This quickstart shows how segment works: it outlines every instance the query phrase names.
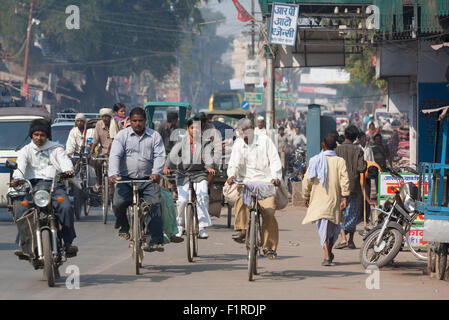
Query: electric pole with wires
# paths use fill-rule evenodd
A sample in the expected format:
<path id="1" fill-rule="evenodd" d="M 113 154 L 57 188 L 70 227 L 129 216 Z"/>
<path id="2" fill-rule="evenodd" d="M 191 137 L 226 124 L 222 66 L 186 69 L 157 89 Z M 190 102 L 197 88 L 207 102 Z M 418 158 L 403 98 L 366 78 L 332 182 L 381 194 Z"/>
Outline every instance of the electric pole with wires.
<path id="1" fill-rule="evenodd" d="M 27 36 L 25 53 L 24 70 L 24 75 L 22 89 L 22 96 L 24 96 L 25 97 L 25 101 L 27 101 L 28 93 L 28 75 L 29 57 L 31 34 L 32 25 L 33 13 L 34 0 L 30 0 L 30 8 L 28 21 L 27 32 Z"/>

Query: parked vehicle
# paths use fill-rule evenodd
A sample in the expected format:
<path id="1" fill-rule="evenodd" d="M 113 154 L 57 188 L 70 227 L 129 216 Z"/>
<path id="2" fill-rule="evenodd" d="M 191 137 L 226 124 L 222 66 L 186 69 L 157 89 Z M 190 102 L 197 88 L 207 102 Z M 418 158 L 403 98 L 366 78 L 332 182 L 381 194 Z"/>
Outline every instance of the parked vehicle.
<path id="1" fill-rule="evenodd" d="M 377 226 L 370 230 L 364 237 L 364 241 L 360 251 L 360 258 L 362 265 L 366 268 L 371 265 L 375 265 L 379 268 L 384 266 L 391 262 L 397 256 L 403 244 L 402 240 L 405 235 L 409 249 L 419 260 L 427 260 L 427 257 L 420 254 L 414 250 L 409 237 L 409 231 L 413 222 L 417 219 L 420 214 L 416 209 L 416 203 L 418 199 L 418 187 L 411 182 L 403 184 L 398 191 L 395 187 L 391 187 L 396 194 L 386 200 L 382 209 L 372 209 L 379 211 L 378 222 Z M 390 169 L 390 174 L 403 182 L 403 177 L 395 171 Z M 418 174 L 415 170 L 408 168 L 408 171 L 413 173 Z"/>
<path id="2" fill-rule="evenodd" d="M 31 141 L 28 135 L 30 121 L 37 119 L 45 119 L 50 120 L 50 115 L 45 108 L 11 107 L 7 108 L 0 108 L 0 207 L 6 208 L 14 213 L 14 202 L 12 198 L 8 196 L 9 191 L 13 195 L 17 195 L 12 188 L 9 187 L 10 177 L 10 170 L 5 166 L 6 160 L 16 160 L 18 151 Z"/>
<path id="3" fill-rule="evenodd" d="M 307 169 L 306 160 L 306 152 L 304 148 L 298 147 L 295 153 L 290 158 L 288 163 L 287 180 L 287 184 L 288 190 L 291 195 L 294 182 L 298 182 L 302 180 Z"/>

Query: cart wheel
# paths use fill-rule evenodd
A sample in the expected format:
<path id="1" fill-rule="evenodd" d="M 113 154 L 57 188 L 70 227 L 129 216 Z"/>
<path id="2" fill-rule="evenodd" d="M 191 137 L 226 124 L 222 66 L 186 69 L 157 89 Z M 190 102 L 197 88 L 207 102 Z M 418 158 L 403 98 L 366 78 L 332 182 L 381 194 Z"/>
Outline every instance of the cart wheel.
<path id="1" fill-rule="evenodd" d="M 442 280 L 446 279 L 445 278 L 446 269 L 447 263 L 447 243 L 440 243 L 439 249 L 436 254 L 436 259 L 435 259 L 437 279 Z"/>
<path id="2" fill-rule="evenodd" d="M 428 251 L 427 254 L 428 257 L 427 262 L 427 274 L 430 275 L 433 273 L 435 273 L 436 265 L 436 256 L 435 252 L 431 249 L 430 242 L 427 251 Z"/>

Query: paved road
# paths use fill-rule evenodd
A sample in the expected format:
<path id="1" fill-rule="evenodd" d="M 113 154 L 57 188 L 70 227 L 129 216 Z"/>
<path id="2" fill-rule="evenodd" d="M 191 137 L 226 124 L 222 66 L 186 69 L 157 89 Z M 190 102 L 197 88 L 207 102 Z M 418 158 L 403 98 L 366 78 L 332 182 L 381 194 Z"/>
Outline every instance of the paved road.
<path id="1" fill-rule="evenodd" d="M 277 214 L 280 228 L 279 260 L 260 259 L 261 274 L 251 283 L 247 281 L 247 262 L 244 246 L 233 242 L 230 238 L 234 231 L 225 227 L 226 215 L 223 210 L 222 218 L 212 218 L 215 226 L 209 229 L 209 240 L 200 240 L 199 257 L 194 263 L 187 263 L 184 243 L 166 245 L 164 253 L 153 253 L 145 255 L 142 275 L 133 275 L 133 266 L 127 242 L 117 237 L 117 231 L 113 229 L 113 219 L 105 226 L 101 221 L 100 211 L 96 210 L 92 215 L 75 224 L 78 236 L 74 243 L 80 247 L 79 256 L 68 261 L 61 269 L 62 279 L 55 288 L 48 288 L 46 282 L 42 281 L 42 271 L 35 271 L 27 261 L 20 261 L 13 255 L 16 227 L 11 222 L 0 221 L 0 299 L 206 299 L 424 299 L 449 299 L 449 287 L 447 282 L 434 280 L 422 273 L 425 264 L 417 261 L 409 252 L 401 252 L 394 266 L 381 270 L 379 290 L 368 290 L 365 285 L 368 275 L 364 271 L 358 261 L 359 250 L 335 250 L 335 267 L 321 267 L 322 254 L 315 225 L 300 225 L 306 209 L 289 207 Z M 80 268 L 80 289 L 68 290 L 65 285 L 65 269 L 70 263 Z M 358 247 L 361 243 L 361 238 L 357 235 L 355 240 Z"/>

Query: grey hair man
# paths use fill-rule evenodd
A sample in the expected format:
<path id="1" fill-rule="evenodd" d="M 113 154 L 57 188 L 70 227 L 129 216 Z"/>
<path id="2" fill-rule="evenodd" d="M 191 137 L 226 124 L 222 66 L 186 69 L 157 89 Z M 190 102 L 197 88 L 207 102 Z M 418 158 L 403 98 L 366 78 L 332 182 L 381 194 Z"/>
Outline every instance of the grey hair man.
<path id="1" fill-rule="evenodd" d="M 244 183 L 273 183 L 278 187 L 282 176 L 282 168 L 278 153 L 275 145 L 267 135 L 255 135 L 252 122 L 248 119 L 241 119 L 238 123 L 236 128 L 239 133 L 239 137 L 234 143 L 227 171 L 228 179 L 227 183 L 231 184 L 236 177 L 242 178 Z M 263 234 L 263 243 L 262 247 L 265 255 L 271 258 L 275 258 L 279 239 L 279 233 L 278 224 L 275 218 L 275 197 L 273 196 L 257 202 L 263 218 L 262 230 Z M 241 231 L 233 236 L 234 240 L 240 243 L 244 243 L 248 224 L 248 207 L 243 203 L 241 195 L 234 205 L 235 220 L 234 229 Z"/>

